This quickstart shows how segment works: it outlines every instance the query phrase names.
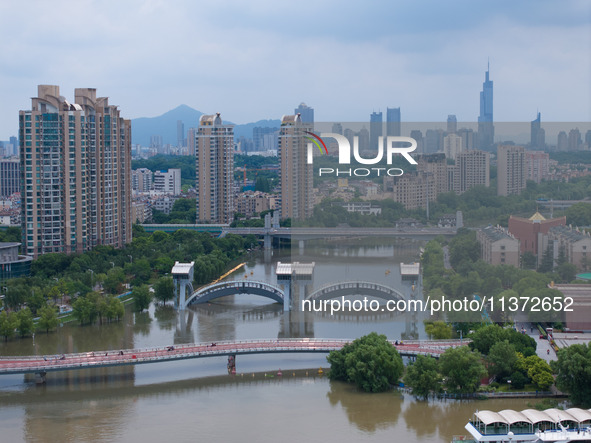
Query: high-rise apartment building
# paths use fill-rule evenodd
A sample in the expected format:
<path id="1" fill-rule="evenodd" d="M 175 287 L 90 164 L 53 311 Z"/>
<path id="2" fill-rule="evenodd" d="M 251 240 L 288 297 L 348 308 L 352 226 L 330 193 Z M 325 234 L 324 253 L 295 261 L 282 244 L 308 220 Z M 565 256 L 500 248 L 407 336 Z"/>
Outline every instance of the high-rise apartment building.
<path id="1" fill-rule="evenodd" d="M 443 150 L 446 157 L 450 159 L 455 160 L 459 154 L 463 151 L 463 142 L 462 137 L 454 133 L 450 133 L 443 138 Z"/>
<path id="2" fill-rule="evenodd" d="M 140 168 L 136 170 L 132 170 L 132 190 L 140 192 L 150 192 L 153 188 L 153 175 L 152 171 L 146 168 Z"/>
<path id="3" fill-rule="evenodd" d="M 196 135 L 199 129 L 195 128 L 189 128 L 187 132 L 187 155 L 191 156 L 195 156 L 196 154 Z"/>
<path id="4" fill-rule="evenodd" d="M 538 183 L 547 178 L 549 174 L 549 154 L 545 152 L 541 151 L 525 151 L 526 162 L 527 176 L 527 180 L 532 180 Z"/>
<path id="5" fill-rule="evenodd" d="M 196 136 L 196 187 L 197 191 L 196 202 L 196 211 L 197 223 L 230 223 L 234 216 L 234 194 L 232 189 L 233 179 L 233 152 L 234 144 L 233 125 L 224 125 L 219 112 L 214 115 L 204 115 L 200 117 L 199 127 Z"/>
<path id="6" fill-rule="evenodd" d="M 7 197 L 17 192 L 20 192 L 20 163 L 18 159 L 4 159 L 0 161 L 0 197 Z"/>
<path id="7" fill-rule="evenodd" d="M 401 113 L 400 108 L 387 108 L 386 117 L 386 128 L 387 136 L 401 136 Z"/>
<path id="8" fill-rule="evenodd" d="M 490 153 L 478 150 L 471 151 L 464 151 L 458 154 L 456 158 L 455 170 L 453 176 L 452 190 L 459 195 L 476 186 L 481 185 L 488 187 L 490 186 Z"/>
<path id="9" fill-rule="evenodd" d="M 516 194 L 520 194 L 525 187 L 526 183 L 526 168 L 525 151 L 523 146 L 509 145 L 500 145 L 497 149 L 497 193 L 501 196 L 506 196 Z"/>
<path id="10" fill-rule="evenodd" d="M 32 98 L 31 110 L 19 111 L 19 127 L 22 201 L 22 227 L 23 243 L 26 254 L 36 256 L 52 252 L 80 253 L 100 244 L 122 247 L 131 241 L 131 121 L 121 118 L 119 108 L 108 103 L 108 98 L 96 96 L 96 88 L 75 88 L 75 100 L 72 104 L 59 94 L 59 86 L 41 84 L 38 88 L 38 97 Z"/>
<path id="11" fill-rule="evenodd" d="M 448 192 L 448 183 L 447 162 L 445 154 L 441 153 L 434 153 L 436 154 L 420 155 L 416 156 L 418 174 L 425 173 L 429 173 L 431 178 L 434 183 L 434 191 L 430 197 L 430 201 L 435 201 L 438 194 Z"/>
<path id="12" fill-rule="evenodd" d="M 483 84 L 483 89 L 480 93 L 480 113 L 478 119 L 478 138 L 479 142 L 478 147 L 483 150 L 490 150 L 494 143 L 493 109 L 493 81 L 490 80 L 489 75 L 489 65 L 485 74 L 485 81 Z"/>
<path id="13" fill-rule="evenodd" d="M 278 154 L 280 165 L 281 211 L 281 217 L 285 219 L 300 220 L 307 218 L 311 215 L 313 208 L 312 190 L 313 186 L 313 174 L 312 165 L 307 163 L 307 147 L 306 132 L 312 128 L 302 120 L 300 114 L 283 116 L 278 139 Z"/>

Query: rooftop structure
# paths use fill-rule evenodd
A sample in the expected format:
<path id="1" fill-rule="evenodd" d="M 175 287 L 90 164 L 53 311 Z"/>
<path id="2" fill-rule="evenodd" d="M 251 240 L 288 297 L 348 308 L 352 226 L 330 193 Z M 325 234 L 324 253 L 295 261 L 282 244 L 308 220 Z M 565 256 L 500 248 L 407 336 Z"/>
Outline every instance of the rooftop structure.
<path id="1" fill-rule="evenodd" d="M 508 409 L 499 412 L 489 411 L 476 411 L 472 419 L 465 427 L 476 441 L 549 441 L 553 442 L 562 441 L 589 441 L 591 437 L 591 411 L 578 408 L 563 410 L 553 408 L 542 411 L 531 409 L 517 411 Z"/>

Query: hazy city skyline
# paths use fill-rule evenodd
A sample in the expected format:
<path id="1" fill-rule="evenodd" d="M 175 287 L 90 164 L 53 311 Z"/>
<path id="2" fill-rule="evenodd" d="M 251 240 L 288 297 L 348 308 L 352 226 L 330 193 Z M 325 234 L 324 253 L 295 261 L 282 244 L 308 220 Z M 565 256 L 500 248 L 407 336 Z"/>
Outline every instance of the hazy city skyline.
<path id="1" fill-rule="evenodd" d="M 3 3 L 0 7 L 0 46 L 2 50 L 0 125 L 0 141 L 18 133 L 17 111 L 27 108 L 39 84 L 60 84 L 63 96 L 72 97 L 75 88 L 89 87 L 108 92 L 110 102 L 120 106 L 126 118 L 153 117 L 184 103 L 205 113 L 222 112 L 227 120 L 240 124 L 288 114 L 302 101 L 314 108 L 316 121 L 368 121 L 372 111 L 386 112 L 388 107 L 401 107 L 403 121 L 442 121 L 451 113 L 461 121 L 476 121 L 479 113 L 479 94 L 489 58 L 491 79 L 495 81 L 495 121 L 531 121 L 539 109 L 545 121 L 591 121 L 591 3 L 575 0 L 566 2 L 528 1 L 520 3 L 501 1 L 491 5 L 466 1 L 414 3 L 395 3 L 384 1 L 354 6 L 331 1 L 319 3 L 234 2 L 212 3 L 175 2 L 173 7 L 164 1 L 96 2 L 55 2 Z"/>

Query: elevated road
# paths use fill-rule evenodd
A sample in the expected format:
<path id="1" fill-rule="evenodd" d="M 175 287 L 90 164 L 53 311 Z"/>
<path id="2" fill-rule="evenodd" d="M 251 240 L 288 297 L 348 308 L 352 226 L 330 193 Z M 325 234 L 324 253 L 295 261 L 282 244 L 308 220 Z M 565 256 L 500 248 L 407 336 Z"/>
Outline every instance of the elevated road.
<path id="1" fill-rule="evenodd" d="M 207 232 L 216 235 L 236 234 L 237 235 L 251 235 L 262 236 L 269 235 L 273 237 L 288 238 L 296 237 L 302 239 L 329 237 L 356 236 L 384 236 L 407 237 L 434 237 L 438 235 L 456 235 L 456 228 L 450 228 L 429 227 L 419 228 L 366 228 L 362 227 L 356 228 L 343 227 L 325 228 L 266 228 L 262 227 L 254 228 L 231 228 L 229 225 L 217 224 L 142 224 L 146 232 L 165 231 L 163 232 L 172 233 L 182 229 L 186 229 L 201 232 Z"/>
<path id="2" fill-rule="evenodd" d="M 19 374 L 32 373 L 44 375 L 48 372 L 117 366 L 124 366 L 218 356 L 234 356 L 252 354 L 287 353 L 327 353 L 331 351 L 340 349 L 352 340 L 334 339 L 305 339 L 298 339 L 226 341 L 206 344 L 186 344 L 155 348 L 117 350 L 113 351 L 101 351 L 45 356 L 6 356 L 0 357 L 0 374 Z M 396 345 L 392 342 L 402 356 L 413 357 L 419 355 L 426 355 L 438 358 L 446 349 L 468 343 L 452 340 L 444 341 L 411 341 Z"/>

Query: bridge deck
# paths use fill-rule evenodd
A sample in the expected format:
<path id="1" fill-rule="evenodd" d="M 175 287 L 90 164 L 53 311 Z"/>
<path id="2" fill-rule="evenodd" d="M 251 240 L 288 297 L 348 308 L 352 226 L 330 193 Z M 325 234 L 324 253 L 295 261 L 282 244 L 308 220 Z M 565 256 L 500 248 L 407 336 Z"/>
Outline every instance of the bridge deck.
<path id="1" fill-rule="evenodd" d="M 331 351 L 340 349 L 352 340 L 328 339 L 289 339 L 269 340 L 254 340 L 210 343 L 206 344 L 191 344 L 173 345 L 173 349 L 165 347 L 142 349 L 130 349 L 111 351 L 100 351 L 70 354 L 55 356 L 6 356 L 0 357 L 0 374 L 42 373 L 56 371 L 131 365 L 197 358 L 233 355 L 272 353 L 289 353 L 306 352 L 327 353 Z M 415 341 L 396 346 L 400 354 L 404 356 L 429 355 L 436 358 L 448 348 L 460 345 L 457 340 L 423 342 Z"/>

